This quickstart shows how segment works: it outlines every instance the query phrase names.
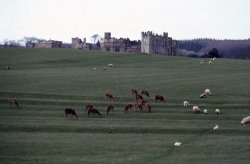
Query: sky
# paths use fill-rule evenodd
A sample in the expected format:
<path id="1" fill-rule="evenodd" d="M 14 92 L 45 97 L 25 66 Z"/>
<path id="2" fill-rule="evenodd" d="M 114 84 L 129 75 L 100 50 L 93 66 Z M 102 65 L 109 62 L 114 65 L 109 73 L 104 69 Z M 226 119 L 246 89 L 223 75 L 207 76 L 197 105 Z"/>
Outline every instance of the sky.
<path id="1" fill-rule="evenodd" d="M 0 41 L 5 39 L 16 40 L 25 37 L 36 37 L 45 39 L 60 40 L 64 42 L 70 43 L 72 37 L 86 38 L 90 43 L 90 37 L 95 34 L 99 34 L 102 38 L 105 32 L 111 32 L 112 37 L 120 38 L 121 37 L 133 40 L 141 39 L 141 31 L 152 31 L 159 34 L 166 32 L 174 39 L 187 39 L 204 38 L 227 39 L 246 39 L 250 38 L 250 0 L 0 0 Z"/>

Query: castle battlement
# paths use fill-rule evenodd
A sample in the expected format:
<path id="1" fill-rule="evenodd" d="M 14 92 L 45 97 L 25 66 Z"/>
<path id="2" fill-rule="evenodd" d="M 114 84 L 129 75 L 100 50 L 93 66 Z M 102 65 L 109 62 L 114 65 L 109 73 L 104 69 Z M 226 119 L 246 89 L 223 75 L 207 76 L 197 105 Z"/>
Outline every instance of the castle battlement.
<path id="1" fill-rule="evenodd" d="M 156 33 L 151 32 L 153 31 L 148 31 L 146 32 L 141 32 L 141 36 L 144 37 L 168 37 L 168 33 L 167 32 L 163 32 L 163 35 L 160 35 Z"/>

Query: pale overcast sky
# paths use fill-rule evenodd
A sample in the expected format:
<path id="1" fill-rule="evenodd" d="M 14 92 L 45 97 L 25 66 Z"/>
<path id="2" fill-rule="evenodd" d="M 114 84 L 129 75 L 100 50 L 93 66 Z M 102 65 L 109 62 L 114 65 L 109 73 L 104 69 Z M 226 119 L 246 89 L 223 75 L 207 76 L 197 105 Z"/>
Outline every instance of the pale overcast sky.
<path id="1" fill-rule="evenodd" d="M 250 0 L 0 0 L 0 40 L 7 39 L 20 39 L 26 36 L 30 37 L 33 36 L 46 39 L 61 40 L 65 42 L 71 42 L 71 37 L 78 37 L 82 38 L 86 37 L 88 42 L 91 35 L 98 34 L 103 37 L 104 32 L 111 32 L 113 37 L 128 37 L 132 39 L 140 39 L 141 35 L 141 31 L 151 31 L 161 34 L 168 31 L 170 37 L 177 39 L 209 38 L 226 39 L 245 39 L 250 38 Z"/>

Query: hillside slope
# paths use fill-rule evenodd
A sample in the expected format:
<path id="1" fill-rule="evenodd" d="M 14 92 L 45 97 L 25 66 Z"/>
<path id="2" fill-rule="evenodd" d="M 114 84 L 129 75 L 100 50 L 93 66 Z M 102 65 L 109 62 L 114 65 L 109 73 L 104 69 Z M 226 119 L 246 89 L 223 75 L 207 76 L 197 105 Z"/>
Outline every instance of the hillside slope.
<path id="1" fill-rule="evenodd" d="M 250 159 L 248 151 L 250 146 L 250 126 L 241 127 L 240 122 L 244 116 L 250 115 L 250 83 L 250 65 L 249 61 L 219 59 L 209 65 L 207 60 L 203 65 L 198 59 L 179 57 L 170 57 L 132 54 L 95 52 L 66 49 L 0 49 L 0 109 L 0 160 L 4 163 L 119 163 L 232 163 L 247 163 Z M 124 115 L 124 106 L 130 103 L 134 103 L 134 98 L 131 93 L 131 89 L 146 90 L 150 92 L 150 97 L 143 97 L 152 105 L 152 112 L 137 112 L 133 109 Z M 65 107 L 73 107 L 80 118 L 77 120 L 65 119 L 63 111 Z M 88 116 L 84 109 L 86 104 L 92 104 L 102 113 L 102 117 L 94 116 Z M 208 109 L 208 114 L 192 114 L 192 105 L 197 105 L 202 109 Z M 8 98 L 16 98 L 21 108 L 9 107 Z M 211 89 L 212 95 L 205 99 L 200 99 L 199 95 L 207 88 Z M 155 102 L 153 97 L 157 94 L 166 97 L 166 103 Z M 115 102 L 104 100 L 105 93 L 112 93 L 115 98 Z M 109 104 L 114 105 L 115 111 L 106 116 L 106 109 Z M 186 108 L 182 106 L 185 99 L 192 104 Z M 215 115 L 214 111 L 217 107 L 222 111 L 222 115 Z M 114 68 L 102 69 L 109 63 L 113 64 Z M 176 141 L 183 143 L 180 147 L 173 146 Z M 214 125 L 219 125 L 219 130 L 213 130 Z M 4 69 L 8 65 L 10 70 Z"/>

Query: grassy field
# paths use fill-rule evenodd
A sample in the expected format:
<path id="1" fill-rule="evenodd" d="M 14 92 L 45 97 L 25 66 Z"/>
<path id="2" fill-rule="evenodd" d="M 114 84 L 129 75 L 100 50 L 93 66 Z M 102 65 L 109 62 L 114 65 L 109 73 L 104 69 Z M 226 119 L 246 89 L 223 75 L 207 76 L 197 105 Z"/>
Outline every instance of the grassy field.
<path id="1" fill-rule="evenodd" d="M 169 164 L 183 163 L 187 164 L 192 163 L 222 164 L 249 163 L 250 159 L 250 126 L 241 126 L 240 122 L 243 117 L 250 115 L 250 62 L 245 60 L 234 60 L 218 59 L 209 66 L 207 58 L 204 65 L 199 64 L 200 59 L 177 57 L 168 57 L 153 55 L 93 52 L 67 49 L 0 49 L 0 163 L 6 164 L 15 163 L 22 164 L 79 163 L 112 163 L 116 164 L 129 163 L 156 163 Z M 134 99 L 131 94 L 131 89 L 148 90 L 151 96 L 147 99 L 152 106 L 152 113 L 131 111 L 125 115 L 123 111 L 126 104 L 133 103 Z M 103 117 L 88 117 L 83 109 L 86 104 L 92 104 L 102 113 Z M 202 109 L 208 109 L 208 115 L 201 114 L 197 115 L 191 112 L 192 106 L 184 109 L 183 100 L 187 100 L 193 105 L 197 105 Z M 73 107 L 79 116 L 79 120 L 69 120 L 64 117 L 64 107 Z M 210 88 L 213 95 L 205 99 L 199 99 L 199 95 L 207 88 Z M 17 98 L 21 108 L 9 107 L 8 98 Z M 154 98 L 155 94 L 163 95 L 166 99 L 166 103 L 155 103 Z M 114 102 L 105 101 L 104 96 L 107 92 L 112 93 L 115 98 Z M 106 115 L 106 109 L 109 104 L 113 104 L 116 112 Z M 110 63 L 115 66 L 105 71 L 102 67 Z M 212 112 L 217 108 L 222 111 L 223 115 L 216 115 Z M 173 146 L 176 141 L 183 143 L 180 147 Z M 219 125 L 219 130 L 213 130 L 214 125 Z M 4 69 L 8 64 L 12 68 L 9 70 Z"/>

